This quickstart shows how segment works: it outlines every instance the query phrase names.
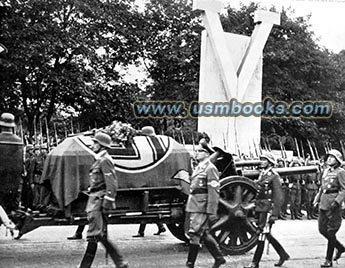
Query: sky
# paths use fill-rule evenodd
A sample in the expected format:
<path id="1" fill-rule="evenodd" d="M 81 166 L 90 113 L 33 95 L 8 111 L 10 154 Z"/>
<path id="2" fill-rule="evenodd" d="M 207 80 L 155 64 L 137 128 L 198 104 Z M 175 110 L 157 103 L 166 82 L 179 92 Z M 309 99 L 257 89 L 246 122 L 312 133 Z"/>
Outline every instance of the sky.
<path id="1" fill-rule="evenodd" d="M 235 8 L 238 7 L 240 2 L 247 4 L 251 2 L 259 3 L 263 8 L 275 5 L 278 10 L 285 9 L 289 7 L 295 10 L 296 16 L 305 16 L 311 14 L 310 22 L 311 24 L 311 29 L 315 34 L 316 37 L 320 39 L 318 43 L 335 53 L 339 52 L 345 48 L 345 0 L 256 0 L 221 0 L 225 3 L 228 3 Z"/>

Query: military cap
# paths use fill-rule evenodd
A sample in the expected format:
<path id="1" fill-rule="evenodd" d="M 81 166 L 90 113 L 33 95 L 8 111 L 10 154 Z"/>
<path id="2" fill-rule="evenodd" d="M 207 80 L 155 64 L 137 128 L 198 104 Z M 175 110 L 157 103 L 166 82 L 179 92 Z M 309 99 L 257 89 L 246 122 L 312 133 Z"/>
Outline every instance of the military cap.
<path id="1" fill-rule="evenodd" d="M 0 126 L 9 127 L 15 127 L 15 118 L 13 114 L 9 113 L 3 113 L 0 118 Z"/>

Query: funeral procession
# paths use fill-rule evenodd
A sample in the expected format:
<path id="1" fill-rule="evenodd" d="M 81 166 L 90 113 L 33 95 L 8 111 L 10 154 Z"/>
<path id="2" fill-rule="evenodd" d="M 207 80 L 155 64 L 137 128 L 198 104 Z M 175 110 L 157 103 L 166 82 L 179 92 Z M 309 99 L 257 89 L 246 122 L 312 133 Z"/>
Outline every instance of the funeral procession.
<path id="1" fill-rule="evenodd" d="M 288 268 L 345 267 L 345 178 L 345 1 L 288 0 L 0 0 L 0 268 L 136 268 L 178 268 L 253 268 L 284 267 Z"/>

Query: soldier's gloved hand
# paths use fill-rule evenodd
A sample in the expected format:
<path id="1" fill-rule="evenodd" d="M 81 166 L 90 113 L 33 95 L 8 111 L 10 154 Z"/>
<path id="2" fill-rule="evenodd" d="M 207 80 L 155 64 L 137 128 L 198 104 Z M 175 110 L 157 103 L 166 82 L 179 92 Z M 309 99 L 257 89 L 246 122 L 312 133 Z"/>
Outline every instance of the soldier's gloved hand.
<path id="1" fill-rule="evenodd" d="M 278 218 L 275 216 L 271 215 L 268 221 L 269 224 L 274 224 L 275 222 Z"/>
<path id="2" fill-rule="evenodd" d="M 331 210 L 335 210 L 336 209 L 340 207 L 338 206 L 340 206 L 338 202 L 334 201 L 333 201 L 330 208 Z"/>

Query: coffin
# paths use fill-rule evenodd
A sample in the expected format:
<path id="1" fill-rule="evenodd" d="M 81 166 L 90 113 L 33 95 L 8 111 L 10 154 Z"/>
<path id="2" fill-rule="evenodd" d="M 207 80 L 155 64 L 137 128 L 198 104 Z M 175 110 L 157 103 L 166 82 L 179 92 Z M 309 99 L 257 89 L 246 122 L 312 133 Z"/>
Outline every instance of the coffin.
<path id="1" fill-rule="evenodd" d="M 109 152 L 114 162 L 118 178 L 118 184 L 120 189 L 128 189 L 148 187 L 166 187 L 178 185 L 180 182 L 176 175 L 182 171 L 190 173 L 191 169 L 191 162 L 189 153 L 183 146 L 170 137 L 158 135 L 156 136 L 136 136 L 131 144 L 125 147 L 113 143 Z M 52 191 L 58 203 L 60 208 L 64 208 L 76 200 L 81 192 L 87 190 L 89 183 L 89 170 L 94 160 L 95 153 L 89 148 L 92 144 L 92 137 L 88 136 L 75 136 L 66 139 L 49 153 L 45 162 L 42 177 L 43 181 L 49 180 L 52 188 Z"/>

